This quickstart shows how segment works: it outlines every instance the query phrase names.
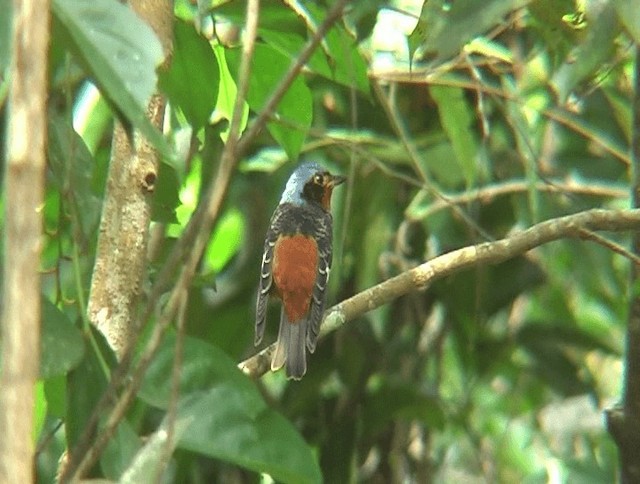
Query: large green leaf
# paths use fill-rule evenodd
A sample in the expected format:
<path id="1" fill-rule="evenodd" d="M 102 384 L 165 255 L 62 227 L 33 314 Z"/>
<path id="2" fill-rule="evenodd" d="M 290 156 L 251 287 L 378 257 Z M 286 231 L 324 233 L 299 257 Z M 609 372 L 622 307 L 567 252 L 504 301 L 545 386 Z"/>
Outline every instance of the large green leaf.
<path id="1" fill-rule="evenodd" d="M 457 160 L 468 186 L 472 186 L 476 180 L 478 168 L 477 157 L 479 148 L 473 128 L 475 117 L 464 96 L 464 92 L 461 88 L 441 86 L 430 86 L 430 92 L 438 107 L 438 111 L 441 123 L 452 145 Z"/>
<path id="2" fill-rule="evenodd" d="M 81 332 L 69 321 L 65 314 L 47 299 L 42 299 L 42 322 L 40 348 L 41 346 L 40 367 L 40 377 L 45 379 L 64 374 L 79 364 L 83 357 L 85 351 L 85 347 Z"/>
<path id="3" fill-rule="evenodd" d="M 260 11 L 259 35 L 261 39 L 290 59 L 296 59 L 308 41 L 309 36 L 314 34 L 326 16 L 327 11 L 315 2 L 288 2 L 285 9 L 279 2 L 263 2 Z M 307 64 L 309 68 L 320 75 L 346 86 L 356 88 L 368 96 L 370 88 L 367 73 L 367 64 L 360 53 L 355 39 L 340 25 L 334 25 L 324 37 L 320 46 L 312 55 Z M 246 2 L 230 1 L 214 9 L 215 14 L 225 17 L 237 25 L 244 25 Z M 371 2 L 367 2 L 367 8 L 371 8 Z"/>
<path id="4" fill-rule="evenodd" d="M 160 74 L 160 88 L 167 93 L 171 101 L 180 107 L 191 124 L 196 129 L 207 123 L 216 104 L 219 84 L 219 71 L 216 57 L 209 42 L 196 32 L 193 25 L 178 20 L 174 24 L 174 49 L 170 69 Z"/>
<path id="5" fill-rule="evenodd" d="M 441 60 L 457 54 L 467 42 L 502 22 L 503 17 L 510 12 L 526 5 L 530 0 L 489 0 L 480 2 L 475 0 L 458 0 L 454 2 L 446 0 L 432 0 L 424 2 L 418 23 L 409 38 L 409 45 L 411 58 L 420 46 L 426 57 L 434 57 Z"/>
<path id="6" fill-rule="evenodd" d="M 269 122 L 267 126 L 270 133 L 283 148 L 291 159 L 297 159 L 299 153 L 312 120 L 313 109 L 311 92 L 299 75 L 293 82 L 275 109 L 275 117 L 283 120 L 285 124 L 281 124 L 277 122 Z M 262 44 L 257 44 L 252 62 L 247 101 L 253 111 L 257 112 L 261 111 L 275 89 L 280 83 L 283 77 L 290 67 L 290 60 L 279 52 L 269 46 Z M 230 66 L 235 66 L 235 74 L 239 65 L 241 52 L 237 49 L 227 51 L 227 56 Z"/>
<path id="7" fill-rule="evenodd" d="M 63 29 L 65 38 L 70 41 L 72 50 L 77 53 L 97 82 L 103 93 L 118 111 L 165 155 L 169 155 L 170 151 L 160 132 L 153 126 L 146 116 L 147 104 L 156 87 L 157 78 L 155 68 L 164 60 L 161 44 L 150 27 L 144 22 L 126 5 L 112 0 L 96 0 L 79 2 L 75 0 L 53 0 L 52 5 L 53 14 Z"/>
<path id="8" fill-rule="evenodd" d="M 60 193 L 66 194 L 64 202 L 72 207 L 67 210 L 77 216 L 78 235 L 84 238 L 75 242 L 85 245 L 87 239 L 94 236 L 99 222 L 101 203 L 93 189 L 93 179 L 96 163 L 80 135 L 76 132 L 68 119 L 61 116 L 52 115 L 49 119 L 47 152 L 53 180 Z"/>
<path id="9" fill-rule="evenodd" d="M 254 471 L 269 474 L 277 481 L 303 483 L 321 482 L 321 477 L 317 462 L 310 448 L 290 423 L 266 404 L 254 384 L 238 370 L 235 363 L 219 349 L 194 338 L 187 337 L 184 343 L 184 358 L 181 375 L 180 398 L 177 420 L 190 422 L 179 441 L 179 447 L 230 462 Z M 170 396 L 171 382 L 167 375 L 171 374 L 174 356 L 175 336 L 169 334 L 148 370 L 139 396 L 149 404 L 166 409 Z"/>
<path id="10" fill-rule="evenodd" d="M 85 344 L 92 349 L 85 352 L 84 358 L 78 366 L 67 375 L 67 404 L 65 424 L 65 434 L 67 439 L 68 447 L 72 449 L 84 431 L 98 401 L 106 388 L 108 367 L 115 367 L 115 357 L 101 333 L 92 327 L 91 334 L 85 336 Z M 89 345 L 89 338 L 93 339 L 95 344 Z"/>
<path id="11" fill-rule="evenodd" d="M 329 77 L 345 85 L 354 87 L 368 96 L 370 87 L 367 72 L 367 65 L 360 53 L 355 39 L 339 24 L 335 24 L 327 33 L 323 39 L 321 46 L 322 50 L 327 57 L 331 68 L 331 73 Z M 313 2 L 298 2 L 298 8 L 308 14 L 305 18 L 311 31 L 315 33 L 316 27 L 320 25 L 326 16 L 327 12 Z"/>

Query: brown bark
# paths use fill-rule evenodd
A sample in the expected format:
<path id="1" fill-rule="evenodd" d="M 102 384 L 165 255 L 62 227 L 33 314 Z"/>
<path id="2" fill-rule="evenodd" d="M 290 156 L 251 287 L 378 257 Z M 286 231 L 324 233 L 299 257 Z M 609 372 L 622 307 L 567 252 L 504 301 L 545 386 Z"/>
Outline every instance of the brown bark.
<path id="1" fill-rule="evenodd" d="M 5 218 L 2 323 L 2 371 L 0 379 L 0 482 L 34 482 L 33 461 L 34 454 L 33 431 L 34 386 L 39 370 L 40 302 L 40 284 L 39 265 L 42 242 L 42 206 L 43 200 L 46 138 L 47 54 L 49 38 L 49 2 L 45 0 L 13 0 L 13 52 L 9 106 L 7 162 L 5 177 Z"/>
<path id="2" fill-rule="evenodd" d="M 608 429 L 618 446 L 620 466 L 621 482 L 627 484 L 640 482 L 640 293 L 638 287 L 640 279 L 640 267 L 634 264 L 631 269 L 630 292 L 630 309 L 628 318 L 626 338 L 624 385 L 622 404 L 607 411 L 607 421 Z M 633 105 L 633 131 L 631 161 L 632 173 L 632 199 L 634 208 L 640 207 L 640 46 L 636 46 L 635 75 L 635 91 Z M 636 256 L 640 255 L 640 230 L 633 233 L 631 250 Z"/>
<path id="3" fill-rule="evenodd" d="M 118 122 L 114 129 L 111 159 L 100 226 L 96 258 L 88 304 L 89 320 L 98 327 L 118 356 L 122 356 L 135 331 L 136 312 L 143 282 L 146 272 L 147 249 L 151 216 L 151 197 L 156 183 L 158 164 L 158 153 L 147 140 L 136 134 L 134 138 L 135 147 L 131 146 L 129 136 Z M 152 28 L 162 43 L 166 62 L 171 52 L 173 14 L 170 1 L 162 0 L 133 0 L 130 5 Z M 166 102 L 160 95 L 154 95 L 149 104 L 147 114 L 152 123 L 158 128 L 162 128 Z"/>

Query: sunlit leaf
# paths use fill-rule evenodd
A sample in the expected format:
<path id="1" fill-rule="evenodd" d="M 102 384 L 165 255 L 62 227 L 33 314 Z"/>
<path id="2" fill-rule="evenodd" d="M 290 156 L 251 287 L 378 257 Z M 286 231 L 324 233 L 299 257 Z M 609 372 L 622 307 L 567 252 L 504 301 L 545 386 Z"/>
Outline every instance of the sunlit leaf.
<path id="1" fill-rule="evenodd" d="M 451 142 L 460 168 L 463 173 L 468 186 L 472 186 L 476 180 L 478 168 L 478 145 L 474 130 L 475 117 L 473 111 L 466 101 L 463 90 L 458 88 L 441 86 L 430 86 L 430 93 L 438 106 L 438 111 L 441 123 Z"/>
<path id="2" fill-rule="evenodd" d="M 504 16 L 513 11 L 526 5 L 530 0 L 492 0 L 481 2 L 473 0 L 458 0 L 454 1 L 440 0 L 432 0 L 424 2 L 418 23 L 408 39 L 411 58 L 419 48 L 427 58 L 435 57 L 440 60 L 446 59 L 460 51 L 464 45 L 476 36 L 482 34 L 503 21 Z"/>
<path id="3" fill-rule="evenodd" d="M 229 261 L 239 250 L 245 237 L 245 222 L 240 210 L 232 210 L 227 212 L 222 216 L 215 229 L 206 253 L 207 260 L 209 268 L 215 272 L 222 270 Z"/>
<path id="4" fill-rule="evenodd" d="M 45 394 L 44 383 L 42 380 L 38 380 L 35 385 L 34 408 L 33 435 L 33 442 L 37 442 L 39 438 L 45 423 L 48 409 L 48 403 Z"/>
<path id="5" fill-rule="evenodd" d="M 277 106 L 274 115 L 277 120 L 283 120 L 283 125 L 277 121 L 268 122 L 267 127 L 272 135 L 283 148 L 291 159 L 297 159 L 299 153 L 311 123 L 313 110 L 311 92 L 299 75 L 293 82 Z M 249 81 L 249 89 L 247 95 L 247 100 L 252 110 L 256 112 L 260 112 L 290 67 L 289 59 L 267 45 L 257 44 L 252 62 L 252 71 Z M 236 74 L 239 65 L 241 52 L 237 49 L 227 51 L 227 58 L 231 64 L 235 66 Z"/>
<path id="6" fill-rule="evenodd" d="M 208 41 L 196 32 L 193 25 L 178 20 L 174 24 L 174 42 L 172 60 L 169 69 L 160 75 L 160 88 L 168 94 L 170 100 L 181 108 L 195 130 L 207 123 L 216 104 L 218 94 L 219 78 L 219 70 L 216 57 Z"/>

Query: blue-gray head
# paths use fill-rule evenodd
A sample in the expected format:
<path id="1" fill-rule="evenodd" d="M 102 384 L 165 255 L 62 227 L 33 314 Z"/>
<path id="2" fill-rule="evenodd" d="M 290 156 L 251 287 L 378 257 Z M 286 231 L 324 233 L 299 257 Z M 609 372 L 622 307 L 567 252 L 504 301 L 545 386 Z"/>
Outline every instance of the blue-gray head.
<path id="1" fill-rule="evenodd" d="M 289 203 L 300 205 L 311 202 L 317 202 L 328 211 L 332 189 L 337 185 L 345 181 L 344 177 L 331 174 L 316 162 L 306 162 L 299 165 L 292 174 L 287 183 L 281 199 L 279 203 Z"/>

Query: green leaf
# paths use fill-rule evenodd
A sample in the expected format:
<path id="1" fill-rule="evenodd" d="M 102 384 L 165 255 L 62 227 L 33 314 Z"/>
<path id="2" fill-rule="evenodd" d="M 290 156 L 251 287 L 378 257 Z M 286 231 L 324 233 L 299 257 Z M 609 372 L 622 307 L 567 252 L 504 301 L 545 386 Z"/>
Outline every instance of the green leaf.
<path id="1" fill-rule="evenodd" d="M 612 3 L 618 15 L 618 20 L 620 21 L 627 31 L 637 44 L 640 44 L 640 10 L 637 2 L 626 0 L 613 0 Z"/>
<path id="2" fill-rule="evenodd" d="M 223 214 L 216 226 L 206 252 L 206 258 L 208 267 L 215 272 L 220 272 L 239 251 L 245 236 L 245 220 L 239 209 L 231 209 Z"/>
<path id="3" fill-rule="evenodd" d="M 180 185 L 177 173 L 174 167 L 166 164 L 159 165 L 156 187 L 152 201 L 152 212 L 151 217 L 153 221 L 171 224 L 178 222 L 176 210 L 180 205 L 179 190 Z"/>
<path id="4" fill-rule="evenodd" d="M 332 74 L 331 78 L 340 83 L 349 87 L 354 87 L 369 97 L 370 87 L 367 71 L 367 64 L 360 53 L 355 39 L 341 26 L 335 24 L 327 33 L 323 41 L 324 53 L 329 57 L 328 61 L 332 69 Z M 321 24 L 326 15 L 326 11 L 322 10 L 315 2 L 305 2 L 304 6 L 315 20 L 316 25 Z"/>
<path id="5" fill-rule="evenodd" d="M 438 111 L 441 123 L 453 147 L 458 164 L 466 180 L 467 186 L 473 186 L 477 176 L 477 162 L 478 144 L 473 131 L 473 125 L 475 121 L 475 117 L 465 98 L 463 90 L 459 88 L 433 85 L 429 89 L 431 95 L 438 106 Z"/>
<path id="6" fill-rule="evenodd" d="M 593 76 L 595 72 L 599 70 L 611 55 L 615 47 L 614 42 L 620 30 L 614 6 L 608 2 L 591 2 L 587 4 L 593 7 L 587 11 L 587 31 L 585 40 L 571 51 L 564 63 L 553 76 L 551 82 L 557 93 L 562 104 L 577 85 Z"/>
<path id="7" fill-rule="evenodd" d="M 410 59 L 420 47 L 426 57 L 442 60 L 457 54 L 467 42 L 502 22 L 505 15 L 526 5 L 531 0 L 490 0 L 479 2 L 475 0 L 430 0 L 424 2 L 418 23 L 408 39 L 410 55 Z"/>
<path id="8" fill-rule="evenodd" d="M 62 419 L 65 415 L 66 411 L 66 375 L 62 375 L 47 379 L 44 383 L 44 388 L 48 406 L 49 415 Z"/>
<path id="9" fill-rule="evenodd" d="M 85 347 L 81 332 L 68 320 L 65 314 L 47 299 L 42 299 L 42 323 L 40 343 L 41 350 L 40 365 L 40 378 L 47 379 L 59 375 L 63 375 L 78 365 L 82 359 L 85 352 Z"/>
<path id="10" fill-rule="evenodd" d="M 60 116 L 53 115 L 49 118 L 47 153 L 53 177 L 59 191 L 64 194 L 69 193 L 64 202 L 74 205 L 74 211 L 77 215 L 80 233 L 85 239 L 78 242 L 84 245 L 87 239 L 94 235 L 99 223 L 101 203 L 93 189 L 93 180 L 95 161 L 81 137 L 74 129 L 69 120 Z"/>
<path id="11" fill-rule="evenodd" d="M 142 442 L 129 422 L 124 418 L 119 424 L 114 435 L 110 440 L 101 457 L 100 462 L 101 468 L 107 478 L 113 480 L 117 480 L 127 469 L 130 465 L 135 455 L 142 446 Z"/>
<path id="12" fill-rule="evenodd" d="M 212 122 L 218 122 L 223 119 L 230 121 L 232 117 L 234 108 L 235 100 L 237 96 L 237 87 L 229 68 L 227 60 L 227 50 L 219 45 L 214 45 L 213 50 L 217 60 L 219 69 L 219 87 L 215 110 Z M 240 123 L 241 131 L 246 127 L 249 114 L 249 109 L 246 103 L 244 103 L 241 124 Z M 228 135 L 228 126 L 218 137 L 225 142 Z"/>
<path id="13" fill-rule="evenodd" d="M 130 465 L 122 475 L 118 484 L 136 484 L 148 481 L 148 476 L 154 475 L 161 469 L 167 467 L 167 454 L 174 451 L 177 441 L 181 437 L 188 426 L 189 421 L 183 419 L 179 419 L 174 422 L 173 433 L 174 437 L 169 443 L 168 438 L 167 422 L 166 418 L 160 429 L 144 440 L 145 444 L 136 454 Z M 159 482 L 170 482 L 167 480 L 163 479 Z"/>
<path id="14" fill-rule="evenodd" d="M 235 363 L 222 351 L 197 339 L 186 337 L 184 344 L 184 359 L 181 375 L 180 400 L 177 418 L 190 422 L 179 442 L 178 447 L 236 464 L 256 472 L 267 473 L 277 481 L 303 483 L 322 482 L 317 462 L 311 450 L 291 424 L 279 414 L 268 407 L 254 384 L 238 370 Z M 174 356 L 175 336 L 171 333 L 166 338 L 156 357 L 148 370 L 139 396 L 150 405 L 166 408 L 170 396 L 171 380 L 166 376 L 171 374 Z"/>
<path id="15" fill-rule="evenodd" d="M 291 85 L 276 108 L 274 115 L 276 119 L 282 119 L 286 124 L 274 122 L 267 123 L 267 128 L 276 141 L 281 145 L 291 159 L 297 159 L 311 124 L 313 109 L 311 92 L 299 75 Z M 263 44 L 256 44 L 252 63 L 247 102 L 253 111 L 260 112 L 271 95 L 289 69 L 290 65 L 289 59 L 271 47 Z M 235 67 L 236 81 L 241 52 L 238 48 L 226 52 L 229 63 Z"/>
<path id="16" fill-rule="evenodd" d="M 326 16 L 326 11 L 313 2 L 293 2 L 286 4 L 292 11 L 277 2 L 263 2 L 260 11 L 259 35 L 262 40 L 292 60 L 297 58 L 302 49 Z M 354 87 L 368 96 L 370 88 L 367 72 L 367 64 L 358 50 L 356 40 L 341 25 L 334 25 L 325 36 L 320 47 L 312 55 L 307 64 L 310 69 L 325 77 L 348 87 Z M 214 9 L 215 15 L 221 15 L 240 26 L 244 26 L 246 2 L 230 1 Z M 372 9 L 371 2 L 361 2 L 368 9 Z"/>
<path id="17" fill-rule="evenodd" d="M 172 102 L 180 107 L 191 124 L 196 130 L 207 123 L 215 107 L 218 95 L 219 77 L 219 70 L 217 60 L 211 46 L 207 40 L 196 32 L 193 26 L 182 21 L 174 21 L 174 48 L 170 68 L 160 74 L 160 87 L 169 97 Z"/>
<path id="18" fill-rule="evenodd" d="M 38 380 L 35 385 L 34 413 L 33 429 L 33 443 L 38 441 L 46 420 L 48 404 L 45 394 L 45 386 L 43 380 Z"/>
<path id="19" fill-rule="evenodd" d="M 0 9 L 3 13 L 0 17 L 0 78 L 4 77 L 4 71 L 9 68 L 11 57 L 12 17 L 12 10 L 13 8 L 11 0 L 0 0 Z M 0 105 L 2 105 L 2 99 L 0 95 Z"/>
<path id="20" fill-rule="evenodd" d="M 161 45 L 151 28 L 136 15 L 127 5 L 109 0 L 96 0 L 79 2 L 75 0 L 53 0 L 52 11 L 64 31 L 65 37 L 70 40 L 72 50 L 79 55 L 91 74 L 96 80 L 106 98 L 166 157 L 170 157 L 170 150 L 161 133 L 151 124 L 146 115 L 147 104 L 156 87 L 157 78 L 155 69 L 164 59 Z"/>
<path id="21" fill-rule="evenodd" d="M 65 420 L 65 431 L 68 447 L 72 449 L 84 431 L 97 403 L 107 386 L 107 376 L 104 372 L 109 370 L 102 366 L 106 363 L 110 368 L 114 367 L 116 362 L 115 357 L 101 333 L 92 326 L 90 335 L 85 335 L 86 344 L 89 338 L 93 338 L 96 345 L 89 345 L 90 350 L 86 351 L 82 363 L 67 375 L 67 414 Z"/>

